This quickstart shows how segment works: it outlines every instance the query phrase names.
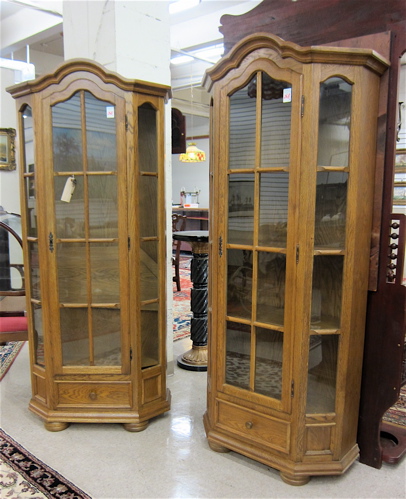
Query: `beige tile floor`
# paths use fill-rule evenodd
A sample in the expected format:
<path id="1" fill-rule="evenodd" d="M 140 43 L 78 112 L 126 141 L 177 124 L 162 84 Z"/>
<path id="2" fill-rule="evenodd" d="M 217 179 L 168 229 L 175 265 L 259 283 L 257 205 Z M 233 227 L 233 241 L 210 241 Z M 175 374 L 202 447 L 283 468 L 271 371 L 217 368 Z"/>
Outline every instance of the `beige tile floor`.
<path id="1" fill-rule="evenodd" d="M 28 345 L 26 344 L 0 385 L 2 428 L 31 452 L 96 499 L 141 498 L 364 498 L 406 498 L 406 459 L 395 465 L 385 465 L 378 470 L 356 462 L 343 476 L 313 477 L 307 485 L 293 488 L 282 481 L 277 471 L 235 453 L 219 454 L 210 450 L 205 437 L 202 419 L 206 402 L 206 373 L 192 372 L 176 368 L 173 376 L 168 377 L 168 386 L 172 393 L 172 406 L 170 412 L 153 420 L 145 432 L 135 433 L 126 432 L 120 424 L 74 424 L 64 431 L 56 433 L 47 432 L 39 418 L 27 409 L 30 396 L 30 385 L 28 363 Z M 186 339 L 174 343 L 174 357 L 189 349 L 191 340 Z"/>

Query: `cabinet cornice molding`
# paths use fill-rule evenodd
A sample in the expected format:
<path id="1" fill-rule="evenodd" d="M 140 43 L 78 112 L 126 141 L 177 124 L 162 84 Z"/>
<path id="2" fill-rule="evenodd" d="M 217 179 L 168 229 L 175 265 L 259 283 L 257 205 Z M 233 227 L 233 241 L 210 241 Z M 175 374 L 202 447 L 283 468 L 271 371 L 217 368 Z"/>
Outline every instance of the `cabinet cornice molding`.
<path id="1" fill-rule="evenodd" d="M 366 67 L 379 75 L 383 74 L 390 65 L 388 60 L 375 51 L 370 49 L 350 48 L 345 48 L 325 46 L 316 46 L 302 47 L 292 42 L 286 41 L 275 35 L 267 33 L 257 33 L 244 38 L 233 47 L 230 52 L 211 68 L 206 71 L 203 80 L 203 86 L 210 92 L 214 82 L 222 79 L 228 72 L 239 67 L 242 62 L 248 55 L 257 50 L 264 49 L 270 49 L 274 51 L 283 59 L 290 58 L 298 62 L 306 64 L 316 63 L 335 64 L 342 64 Z"/>
<path id="2" fill-rule="evenodd" d="M 104 66 L 94 61 L 86 59 L 71 59 L 58 66 L 53 73 L 41 76 L 35 79 L 11 86 L 6 89 L 15 99 L 25 95 L 39 92 L 47 88 L 52 85 L 60 84 L 65 77 L 74 73 L 85 72 L 93 74 L 106 84 L 112 84 L 125 91 L 144 93 L 160 96 L 166 99 L 171 97 L 170 87 L 165 85 L 133 79 L 129 79 L 122 76 L 115 72 L 107 70 Z"/>

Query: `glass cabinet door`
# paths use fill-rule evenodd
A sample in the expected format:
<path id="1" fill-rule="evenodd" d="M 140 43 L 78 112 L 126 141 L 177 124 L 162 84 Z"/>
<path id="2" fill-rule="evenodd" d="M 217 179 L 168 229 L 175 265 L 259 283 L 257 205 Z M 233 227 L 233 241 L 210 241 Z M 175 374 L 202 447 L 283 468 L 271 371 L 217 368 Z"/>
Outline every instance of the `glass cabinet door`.
<path id="1" fill-rule="evenodd" d="M 138 196 L 139 202 L 137 215 L 140 231 L 140 290 L 141 368 L 147 368 L 159 364 L 160 353 L 159 349 L 160 313 L 162 306 L 159 299 L 160 293 L 160 280 L 159 276 L 160 256 L 158 196 L 159 190 L 158 155 L 157 110 L 148 102 L 138 106 L 138 141 L 139 183 Z"/>
<path id="2" fill-rule="evenodd" d="M 350 172 L 349 156 L 350 146 L 352 86 L 340 77 L 333 77 L 320 84 L 317 173 L 313 270 L 311 307 L 307 407 L 307 413 L 317 413 L 334 412 L 336 396 L 336 381 L 339 350 L 343 292 L 343 278 L 345 258 L 347 204 L 347 189 Z"/>
<path id="3" fill-rule="evenodd" d="M 121 282 L 120 278 L 126 265 L 126 258 L 122 258 L 122 243 L 119 237 L 119 215 L 123 216 L 124 199 L 120 199 L 117 177 L 118 169 L 117 110 L 114 104 L 99 99 L 89 92 L 82 89 L 66 100 L 52 106 L 52 126 L 55 232 L 49 234 L 49 250 L 56 258 L 62 358 L 62 366 L 121 366 L 122 360 L 121 327 L 123 310 L 120 290 Z"/>
<path id="4" fill-rule="evenodd" d="M 35 364 L 45 367 L 43 326 L 42 313 L 42 298 L 39 265 L 38 228 L 37 177 L 34 158 L 35 144 L 34 126 L 31 105 L 25 105 L 19 114 L 19 118 L 21 123 L 22 137 L 21 139 L 23 163 L 22 168 L 24 200 L 25 210 L 24 216 L 26 236 L 26 249 L 28 256 L 28 268 L 25 269 L 26 291 L 30 301 L 30 315 L 33 327 L 34 335 L 34 343 L 33 348 Z"/>
<path id="5" fill-rule="evenodd" d="M 285 293 L 289 212 L 288 200 L 290 189 L 291 164 L 292 93 L 296 90 L 290 82 L 276 79 L 261 71 L 255 73 L 246 85 L 229 95 L 229 132 L 227 189 L 228 193 L 227 244 L 226 360 L 225 365 L 225 378 L 226 384 L 281 401 L 289 361 L 284 358 L 286 297 Z"/>

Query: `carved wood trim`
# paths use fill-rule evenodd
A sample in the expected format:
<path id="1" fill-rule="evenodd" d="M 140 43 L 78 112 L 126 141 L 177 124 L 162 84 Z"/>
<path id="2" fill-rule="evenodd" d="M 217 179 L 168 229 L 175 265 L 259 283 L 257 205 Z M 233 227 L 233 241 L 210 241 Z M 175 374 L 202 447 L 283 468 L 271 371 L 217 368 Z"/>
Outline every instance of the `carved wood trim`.
<path id="1" fill-rule="evenodd" d="M 108 70 L 97 62 L 85 59 L 71 59 L 58 66 L 53 73 L 38 77 L 37 79 L 24 82 L 10 87 L 6 89 L 14 98 L 41 91 L 50 86 L 58 84 L 67 76 L 77 72 L 87 72 L 95 75 L 106 84 L 112 84 L 125 91 L 151 94 L 168 98 L 170 97 L 170 88 L 169 86 L 138 80 L 127 79 L 114 72 Z"/>
<path id="2" fill-rule="evenodd" d="M 213 82 L 223 78 L 230 71 L 238 67 L 247 55 L 256 50 L 267 48 L 273 50 L 278 53 L 282 59 L 291 58 L 299 62 L 308 64 L 313 63 L 322 63 L 356 65 L 361 65 L 367 67 L 381 76 L 390 65 L 390 62 L 372 49 L 327 47 L 319 46 L 302 47 L 292 42 L 282 40 L 280 37 L 267 33 L 255 33 L 244 38 L 234 46 L 232 50 L 210 69 L 206 71 L 203 82 L 206 89 L 210 91 Z"/>

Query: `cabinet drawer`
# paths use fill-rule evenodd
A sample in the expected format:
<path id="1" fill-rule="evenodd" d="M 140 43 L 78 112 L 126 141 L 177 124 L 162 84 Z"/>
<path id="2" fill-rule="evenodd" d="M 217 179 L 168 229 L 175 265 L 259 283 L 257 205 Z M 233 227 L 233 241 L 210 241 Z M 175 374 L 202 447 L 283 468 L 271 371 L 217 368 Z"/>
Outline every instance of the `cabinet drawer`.
<path id="1" fill-rule="evenodd" d="M 126 382 L 118 383 L 63 383 L 58 383 L 58 406 L 67 405 L 115 406 L 130 407 L 130 391 L 131 383 Z"/>
<path id="2" fill-rule="evenodd" d="M 220 427 L 228 431 L 242 436 L 267 446 L 269 446 L 285 453 L 289 453 L 290 429 L 289 423 L 266 416 L 254 411 L 251 411 L 223 401 L 218 401 L 218 416 L 217 420 Z"/>

